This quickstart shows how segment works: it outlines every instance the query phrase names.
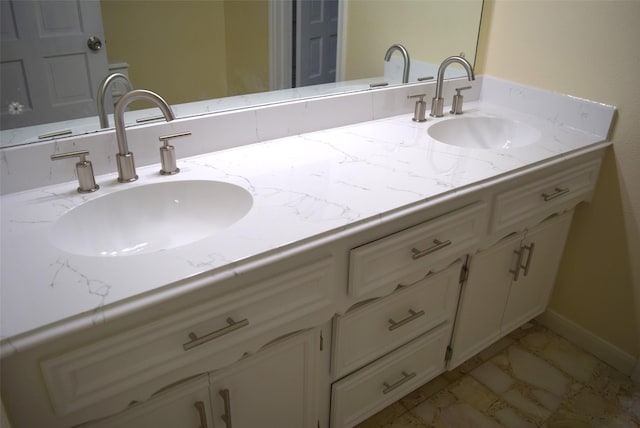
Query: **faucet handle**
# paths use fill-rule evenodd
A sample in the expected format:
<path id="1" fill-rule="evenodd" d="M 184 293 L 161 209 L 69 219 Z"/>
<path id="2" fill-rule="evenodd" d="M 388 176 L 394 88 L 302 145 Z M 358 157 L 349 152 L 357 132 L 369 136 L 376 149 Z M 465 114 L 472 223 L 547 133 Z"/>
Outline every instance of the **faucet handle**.
<path id="1" fill-rule="evenodd" d="M 418 77 L 417 80 L 418 81 L 420 82 L 425 81 L 434 80 L 434 76 L 426 76 L 422 77 Z"/>
<path id="2" fill-rule="evenodd" d="M 161 167 L 160 174 L 165 175 L 172 175 L 176 174 L 181 171 L 177 166 L 176 162 L 175 151 L 174 147 L 169 144 L 169 141 L 174 138 L 182 137 L 191 135 L 191 132 L 187 131 L 167 135 L 158 137 L 160 141 L 164 144 L 160 149 L 161 163 Z"/>
<path id="3" fill-rule="evenodd" d="M 414 115 L 412 120 L 416 122 L 425 122 L 426 120 L 425 115 L 426 117 L 426 102 L 424 101 L 425 93 L 421 94 L 411 95 L 407 97 L 409 99 L 418 98 L 415 105 L 414 111 Z"/>
<path id="4" fill-rule="evenodd" d="M 75 164 L 79 186 L 77 190 L 80 193 L 88 193 L 93 192 L 99 189 L 99 186 L 96 184 L 91 161 L 86 160 L 86 156 L 90 153 L 86 150 L 82 150 L 80 151 L 74 151 L 51 155 L 51 160 L 56 160 L 79 157 L 79 161 Z"/>
<path id="5" fill-rule="evenodd" d="M 456 115 L 461 114 L 463 113 L 462 109 L 463 105 L 463 96 L 461 95 L 461 91 L 463 90 L 467 90 L 472 88 L 472 86 L 467 86 L 463 87 L 455 88 L 456 93 L 453 98 L 452 106 L 450 112 L 452 114 Z"/>

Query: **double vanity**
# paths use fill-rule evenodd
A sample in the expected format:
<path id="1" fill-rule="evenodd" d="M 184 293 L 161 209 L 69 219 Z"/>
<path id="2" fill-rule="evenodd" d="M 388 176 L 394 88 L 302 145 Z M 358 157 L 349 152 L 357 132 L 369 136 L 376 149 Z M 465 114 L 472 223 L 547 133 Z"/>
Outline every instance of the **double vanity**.
<path id="1" fill-rule="evenodd" d="M 576 204 L 591 199 L 614 114 L 613 107 L 482 76 L 465 95 L 463 114 L 412 122 L 413 94 L 435 94 L 432 82 L 185 119 L 127 130 L 139 166 L 137 182 L 116 182 L 114 132 L 3 153 L 3 180 L 14 187 L 2 197 L 1 301 L 2 400 L 13 427 L 349 427 L 358 423 L 443 372 L 453 368 L 545 310 Z M 78 194 L 72 163 L 57 162 L 26 186 L 16 176 L 28 150 L 48 156 L 73 149 L 88 150 L 96 168 L 99 191 Z M 158 136 L 187 131 L 193 134 L 175 142 L 179 174 L 166 176 L 158 174 Z M 447 106 L 456 89 L 470 83 L 461 79 L 447 81 L 443 90 Z"/>

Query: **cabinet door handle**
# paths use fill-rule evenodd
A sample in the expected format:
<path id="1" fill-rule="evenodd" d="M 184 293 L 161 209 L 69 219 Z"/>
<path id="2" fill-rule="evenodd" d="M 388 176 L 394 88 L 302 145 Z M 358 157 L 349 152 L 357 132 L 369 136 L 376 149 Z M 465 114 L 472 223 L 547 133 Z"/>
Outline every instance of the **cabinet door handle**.
<path id="1" fill-rule="evenodd" d="M 188 342 L 183 344 L 183 349 L 186 351 L 193 348 L 242 328 L 249 325 L 249 321 L 246 318 L 237 322 L 230 317 L 227 317 L 226 321 L 228 325 L 220 329 L 199 338 L 195 333 L 191 332 L 188 335 L 191 340 Z"/>
<path id="2" fill-rule="evenodd" d="M 410 309 L 408 311 L 410 315 L 407 317 L 397 322 L 390 317 L 388 321 L 390 325 L 389 325 L 387 330 L 392 331 L 418 318 L 426 314 L 423 309 L 418 312 Z"/>
<path id="3" fill-rule="evenodd" d="M 521 266 L 523 253 L 522 248 L 518 248 L 520 249 L 514 250 L 514 252 L 517 256 L 516 265 L 515 264 L 515 269 L 510 269 L 509 272 L 513 274 L 513 281 L 517 281 L 519 277 L 520 269 L 523 267 Z"/>
<path id="4" fill-rule="evenodd" d="M 521 251 L 522 251 L 527 248 L 528 252 L 528 253 L 526 262 L 524 266 L 520 266 L 524 269 L 524 276 L 527 276 L 528 274 L 531 263 L 532 258 L 535 247 L 535 243 L 532 242 L 529 246 L 526 246 L 522 247 Z"/>
<path id="5" fill-rule="evenodd" d="M 199 415 L 200 423 L 200 428 L 208 428 L 208 424 L 207 419 L 204 402 L 202 401 L 198 401 L 194 403 L 194 406 L 197 410 Z"/>
<path id="6" fill-rule="evenodd" d="M 394 390 L 416 376 L 416 372 L 410 373 L 405 372 L 407 371 L 402 371 L 402 375 L 403 377 L 394 383 L 392 384 L 388 384 L 387 382 L 383 382 L 384 387 L 383 394 L 387 394 L 392 391 Z"/>
<path id="7" fill-rule="evenodd" d="M 230 393 L 228 389 L 223 389 L 219 391 L 219 395 L 222 397 L 224 404 L 224 414 L 221 415 L 221 419 L 225 422 L 227 428 L 232 428 L 231 409 L 231 402 Z"/>
<path id="8" fill-rule="evenodd" d="M 564 188 L 556 187 L 553 193 L 542 193 L 542 196 L 545 202 L 556 198 L 570 192 L 570 188 Z"/>
<path id="9" fill-rule="evenodd" d="M 434 239 L 433 242 L 435 245 L 424 250 L 420 250 L 415 247 L 411 249 L 412 253 L 412 258 L 417 259 L 437 251 L 442 249 L 452 244 L 451 240 L 441 241 L 437 240 L 439 239 Z"/>

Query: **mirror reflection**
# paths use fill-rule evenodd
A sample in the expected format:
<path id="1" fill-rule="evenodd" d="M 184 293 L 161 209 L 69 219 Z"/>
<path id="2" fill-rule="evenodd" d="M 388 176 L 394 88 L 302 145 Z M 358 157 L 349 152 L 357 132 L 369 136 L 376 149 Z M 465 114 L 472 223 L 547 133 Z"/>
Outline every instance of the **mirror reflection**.
<path id="1" fill-rule="evenodd" d="M 435 75 L 440 61 L 451 55 L 461 55 L 474 62 L 482 4 L 482 0 L 165 0 L 150 1 L 129 0 L 0 0 L 2 25 L 1 145 L 6 146 L 46 140 L 62 132 L 65 136 L 102 130 L 97 107 L 98 86 L 111 73 L 120 73 L 127 77 L 132 88 L 153 90 L 167 100 L 179 117 L 346 91 L 367 90 L 383 85 L 402 84 L 404 59 L 398 49 L 385 62 L 385 53 L 393 44 L 402 44 L 410 58 L 409 83 Z M 127 125 L 144 122 L 158 116 L 160 112 L 145 104 L 132 103 L 126 115 Z M 106 89 L 104 99 L 108 114 L 113 112 L 113 105 L 129 88 L 126 79 L 114 79 Z M 447 78 L 462 75 L 463 71 L 450 68 Z M 108 127 L 113 127 L 113 117 L 108 116 Z"/>

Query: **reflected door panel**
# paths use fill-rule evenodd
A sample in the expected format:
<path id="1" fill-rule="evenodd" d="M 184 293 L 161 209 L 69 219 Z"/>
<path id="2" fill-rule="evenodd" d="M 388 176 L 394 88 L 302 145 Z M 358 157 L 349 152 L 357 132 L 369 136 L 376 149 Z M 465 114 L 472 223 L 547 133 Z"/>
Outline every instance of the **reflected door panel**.
<path id="1" fill-rule="evenodd" d="M 297 26 L 298 30 L 297 69 L 297 79 L 296 86 L 305 86 L 324 83 L 335 82 L 336 76 L 337 34 L 338 12 L 338 0 L 311 0 L 309 1 L 298 1 L 298 17 Z"/>
<path id="2" fill-rule="evenodd" d="M 2 89 L 1 95 L 2 128 L 11 128 L 64 120 L 70 118 L 96 115 L 95 93 L 99 84 L 108 72 L 105 44 L 98 50 L 91 50 L 86 42 L 92 35 L 104 40 L 99 2 L 73 1 L 48 1 L 2 0 L 2 20 L 1 71 Z"/>

